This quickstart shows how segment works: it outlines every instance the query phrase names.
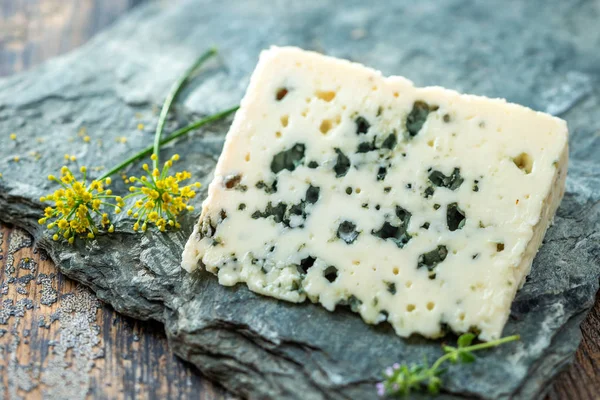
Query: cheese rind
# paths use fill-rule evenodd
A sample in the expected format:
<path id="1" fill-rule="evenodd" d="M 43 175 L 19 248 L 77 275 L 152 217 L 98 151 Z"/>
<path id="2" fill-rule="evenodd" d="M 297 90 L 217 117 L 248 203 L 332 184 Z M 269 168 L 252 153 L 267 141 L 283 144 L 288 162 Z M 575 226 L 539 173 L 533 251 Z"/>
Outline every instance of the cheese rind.
<path id="1" fill-rule="evenodd" d="M 384 77 L 378 72 L 354 63 L 293 48 L 273 48 L 263 52 L 227 138 L 197 224 L 183 254 L 183 268 L 189 271 L 200 265 L 216 275 L 223 286 L 244 282 L 255 292 L 293 302 L 301 302 L 308 298 L 330 310 L 346 303 L 368 323 L 389 322 L 400 337 L 416 333 L 432 338 L 443 334 L 445 326 L 458 333 L 475 329 L 483 341 L 500 337 L 517 290 L 523 282 L 564 192 L 568 153 L 566 122 L 558 118 L 501 100 L 461 94 L 438 87 L 415 88 L 411 82 L 401 77 Z"/>

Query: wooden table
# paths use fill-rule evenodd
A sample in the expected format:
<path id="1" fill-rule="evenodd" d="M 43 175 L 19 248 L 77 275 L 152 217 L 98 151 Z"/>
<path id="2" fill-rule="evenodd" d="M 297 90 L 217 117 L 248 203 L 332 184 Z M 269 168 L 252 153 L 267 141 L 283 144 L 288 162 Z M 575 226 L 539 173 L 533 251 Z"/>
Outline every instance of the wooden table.
<path id="1" fill-rule="evenodd" d="M 0 224 L 0 400 L 26 396 L 30 398 L 189 398 L 211 400 L 231 398 L 223 389 L 203 378 L 194 368 L 175 357 L 169 349 L 161 326 L 157 323 L 141 322 L 119 315 L 109 306 L 99 303 L 89 291 L 58 273 L 53 264 L 28 243 L 28 237 L 22 230 Z M 52 57 L 81 45 L 95 33 L 110 24 L 121 14 L 144 0 L 0 0 L 0 77 L 22 71 Z M 594 308 L 582 326 L 583 340 L 572 366 L 557 378 L 548 395 L 548 399 L 599 399 L 600 392 L 600 294 Z"/>

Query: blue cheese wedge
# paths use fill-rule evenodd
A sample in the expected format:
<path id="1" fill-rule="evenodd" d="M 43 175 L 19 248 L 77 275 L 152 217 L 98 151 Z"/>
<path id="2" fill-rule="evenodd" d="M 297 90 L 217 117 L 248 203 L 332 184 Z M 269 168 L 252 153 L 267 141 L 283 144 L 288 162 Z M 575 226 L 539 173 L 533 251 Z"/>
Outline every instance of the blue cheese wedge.
<path id="1" fill-rule="evenodd" d="M 304 302 L 307 298 L 332 311 L 339 305 L 348 305 L 368 323 L 389 322 L 401 337 L 417 333 L 427 337 L 439 337 L 448 328 L 455 332 L 476 331 L 484 341 L 499 338 L 508 317 L 512 300 L 531 268 L 532 261 L 564 193 L 568 154 L 568 131 L 565 121 L 503 100 L 466 95 L 438 87 L 417 88 L 409 80 L 396 76 L 388 77 L 361 65 L 294 48 L 273 48 L 263 52 L 227 138 L 197 224 L 183 253 L 183 268 L 190 271 L 199 266 L 217 275 L 220 284 L 228 286 L 243 282 L 254 292 L 292 302 Z"/>

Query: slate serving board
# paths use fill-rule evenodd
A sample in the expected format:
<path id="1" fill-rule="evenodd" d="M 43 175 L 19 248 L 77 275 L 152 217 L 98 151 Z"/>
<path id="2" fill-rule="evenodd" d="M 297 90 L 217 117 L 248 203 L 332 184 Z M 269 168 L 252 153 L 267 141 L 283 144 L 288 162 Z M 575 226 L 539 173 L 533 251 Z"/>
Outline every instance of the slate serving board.
<path id="1" fill-rule="evenodd" d="M 382 368 L 396 361 L 420 362 L 425 354 L 430 361 L 441 353 L 440 342 L 415 337 L 405 340 L 394 335 L 390 326 L 367 326 L 355 315 L 344 309 L 331 313 L 313 304 L 293 305 L 253 294 L 244 287 L 220 287 L 214 277 L 201 271 L 190 275 L 179 270 L 180 253 L 198 215 L 186 215 L 181 232 L 135 234 L 131 229 L 132 222 L 123 217 L 117 221 L 117 233 L 71 246 L 50 241 L 36 222 L 44 205 L 37 199 L 55 189 L 45 175 L 59 171 L 65 153 L 77 155 L 79 162 L 97 174 L 151 142 L 158 107 L 173 80 L 209 45 L 218 45 L 221 54 L 185 92 L 170 125 L 171 129 L 240 101 L 260 51 L 272 44 L 294 45 L 365 63 L 388 74 L 404 75 L 419 85 L 440 85 L 466 92 L 504 98 L 566 118 L 571 131 L 571 158 L 566 195 L 524 288 L 518 293 L 504 335 L 521 333 L 522 341 L 483 353 L 476 364 L 447 370 L 442 397 L 519 398 L 528 399 L 542 396 L 551 378 L 570 360 L 580 341 L 579 324 L 592 305 L 600 274 L 600 123 L 595 115 L 600 105 L 600 31 L 596 28 L 600 12 L 599 2 L 587 1 L 572 4 L 560 1 L 490 2 L 473 4 L 465 0 L 452 0 L 411 3 L 345 1 L 185 1 L 172 5 L 155 3 L 139 8 L 121 22 L 79 50 L 28 72 L 0 81 L 0 219 L 21 226 L 32 233 L 63 273 L 90 286 L 98 296 L 121 312 L 140 319 L 154 319 L 163 323 L 175 352 L 240 396 L 259 399 L 367 399 L 375 397 L 374 385 Z M 208 184 L 229 120 L 192 135 L 165 150 L 165 155 L 178 152 L 196 179 Z M 92 138 L 88 144 L 82 140 L 81 128 Z M 11 132 L 17 133 L 17 141 L 8 139 Z M 125 190 L 120 181 L 114 191 Z M 198 210 L 204 191 L 196 200 Z M 138 165 L 130 173 L 140 174 Z"/>

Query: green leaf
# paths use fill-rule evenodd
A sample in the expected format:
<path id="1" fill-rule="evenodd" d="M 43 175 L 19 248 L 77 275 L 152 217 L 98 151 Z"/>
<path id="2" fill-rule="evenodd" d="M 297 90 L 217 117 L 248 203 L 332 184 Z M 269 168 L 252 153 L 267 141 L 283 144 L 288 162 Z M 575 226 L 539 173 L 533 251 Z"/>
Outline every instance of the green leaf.
<path id="1" fill-rule="evenodd" d="M 428 390 L 430 394 L 438 394 L 441 386 L 441 379 L 436 376 L 432 376 L 429 380 L 427 386 Z"/>
<path id="2" fill-rule="evenodd" d="M 460 361 L 463 363 L 470 363 L 475 361 L 476 359 L 475 355 L 473 353 L 466 351 L 460 351 L 459 354 Z"/>
<path id="3" fill-rule="evenodd" d="M 443 349 L 445 353 L 449 353 L 456 352 L 457 348 L 456 348 L 452 346 L 443 346 Z"/>
<path id="4" fill-rule="evenodd" d="M 457 342 L 459 348 L 467 347 L 467 346 L 471 345 L 472 341 L 474 340 L 475 336 L 473 333 L 464 333 L 459 337 Z"/>

